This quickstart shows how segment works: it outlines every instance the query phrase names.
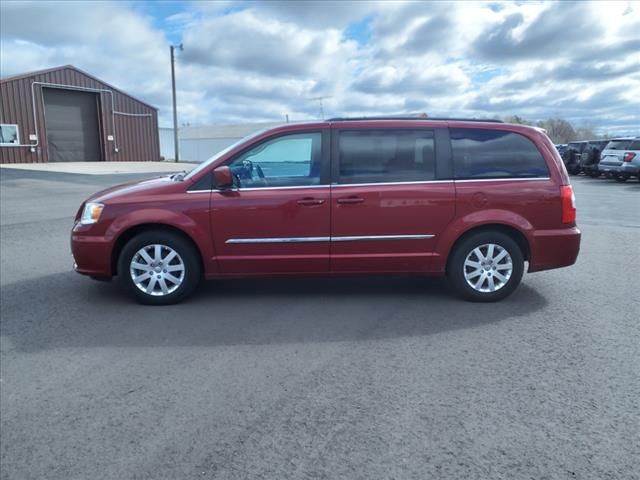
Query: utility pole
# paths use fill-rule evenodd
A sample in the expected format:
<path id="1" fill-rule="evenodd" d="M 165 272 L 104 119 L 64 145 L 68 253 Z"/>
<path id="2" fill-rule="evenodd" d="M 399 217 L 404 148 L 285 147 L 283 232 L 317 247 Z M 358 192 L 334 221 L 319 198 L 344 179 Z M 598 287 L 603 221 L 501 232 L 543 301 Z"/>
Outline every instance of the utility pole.
<path id="1" fill-rule="evenodd" d="M 183 45 L 181 44 L 177 46 L 171 45 L 170 47 L 171 65 L 172 87 L 173 113 L 174 146 L 175 158 L 175 162 L 179 162 L 179 152 L 178 133 L 177 118 L 176 95 L 175 72 L 175 65 L 174 67 L 175 59 L 174 51 L 177 47 L 181 52 L 183 49 Z"/>

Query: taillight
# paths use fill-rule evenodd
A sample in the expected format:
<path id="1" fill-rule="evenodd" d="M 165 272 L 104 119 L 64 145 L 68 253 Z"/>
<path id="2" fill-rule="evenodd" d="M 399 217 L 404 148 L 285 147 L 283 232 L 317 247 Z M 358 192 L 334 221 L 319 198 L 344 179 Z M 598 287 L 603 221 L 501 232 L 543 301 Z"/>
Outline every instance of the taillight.
<path id="1" fill-rule="evenodd" d="M 571 185 L 564 185 L 560 187 L 562 207 L 562 224 L 571 224 L 575 223 L 576 219 L 576 211 L 575 196 Z"/>
<path id="2" fill-rule="evenodd" d="M 630 162 L 635 158 L 636 154 L 637 153 L 631 152 L 627 152 L 624 154 L 623 161 L 626 162 Z"/>

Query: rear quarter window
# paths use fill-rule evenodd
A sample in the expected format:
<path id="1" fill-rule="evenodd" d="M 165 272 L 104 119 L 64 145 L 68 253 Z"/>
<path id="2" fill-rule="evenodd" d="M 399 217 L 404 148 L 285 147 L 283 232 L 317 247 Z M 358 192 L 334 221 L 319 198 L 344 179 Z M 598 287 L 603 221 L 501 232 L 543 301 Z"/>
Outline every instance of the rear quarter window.
<path id="1" fill-rule="evenodd" d="M 547 165 L 542 155 L 533 142 L 524 136 L 514 132 L 495 130 L 469 129 L 450 129 L 454 168 L 454 178 L 459 179 L 508 178 L 529 178 L 548 177 L 549 173 Z"/>
<path id="2" fill-rule="evenodd" d="M 630 144 L 631 144 L 631 140 L 613 140 L 615 141 L 610 141 L 605 148 L 607 150 L 623 150 L 628 149 Z"/>
<path id="3" fill-rule="evenodd" d="M 630 150 L 640 150 L 640 140 L 636 140 L 632 142 L 628 148 Z"/>

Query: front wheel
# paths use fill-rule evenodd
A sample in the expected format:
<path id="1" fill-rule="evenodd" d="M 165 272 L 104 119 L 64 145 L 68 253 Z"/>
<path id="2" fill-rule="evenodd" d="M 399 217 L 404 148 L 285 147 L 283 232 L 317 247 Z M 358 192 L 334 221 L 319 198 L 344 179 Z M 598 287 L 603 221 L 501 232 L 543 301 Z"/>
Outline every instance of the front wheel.
<path id="1" fill-rule="evenodd" d="M 524 272 L 524 258 L 519 246 L 511 237 L 501 232 L 488 232 L 472 234 L 461 242 L 454 250 L 448 264 L 447 273 L 450 282 L 457 293 L 467 300 L 479 302 L 489 302 L 501 300 L 511 294 L 519 285 Z"/>
<path id="2" fill-rule="evenodd" d="M 121 285 L 141 303 L 152 305 L 165 305 L 179 302 L 192 292 L 199 282 L 201 273 L 200 264 L 197 253 L 191 243 L 184 238 L 172 232 L 160 231 L 149 231 L 137 235 L 126 244 L 120 255 L 118 265 L 118 274 Z"/>

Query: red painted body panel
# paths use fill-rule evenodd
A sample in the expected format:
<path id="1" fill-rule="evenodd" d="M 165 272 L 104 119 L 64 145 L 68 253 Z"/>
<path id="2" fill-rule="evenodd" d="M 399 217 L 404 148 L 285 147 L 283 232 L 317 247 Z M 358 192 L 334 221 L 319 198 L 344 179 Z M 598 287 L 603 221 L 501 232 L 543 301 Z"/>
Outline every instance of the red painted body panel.
<path id="1" fill-rule="evenodd" d="M 102 190 L 87 200 L 106 204 L 100 220 L 96 225 L 81 225 L 76 218 L 71 240 L 72 252 L 78 266 L 77 271 L 97 276 L 113 276 L 112 261 L 113 249 L 119 237 L 132 228 L 150 224 L 167 226 L 181 231 L 193 240 L 200 252 L 206 273 L 217 273 L 217 268 L 209 224 L 209 196 L 188 194 L 186 190 L 189 184 L 182 182 L 174 182 L 165 177 Z M 96 244 L 96 251 L 91 256 L 86 245 Z"/>
<path id="2" fill-rule="evenodd" d="M 331 211 L 332 237 L 378 235 L 433 235 L 431 239 L 389 240 L 374 241 L 368 240 L 331 243 L 331 271 L 338 272 L 430 272 L 431 258 L 435 250 L 437 239 L 455 216 L 455 194 L 453 181 L 435 183 L 355 186 L 339 186 L 332 188 Z M 344 201 L 363 200 L 359 203 L 340 203 Z"/>
<path id="3" fill-rule="evenodd" d="M 529 272 L 571 265 L 576 261 L 581 235 L 575 224 L 562 225 L 560 185 L 568 185 L 568 176 L 559 155 L 545 134 L 531 127 L 496 123 L 391 120 L 285 125 L 261 134 L 225 154 L 185 181 L 173 181 L 165 177 L 103 190 L 88 200 L 105 204 L 100 222 L 93 225 L 80 225 L 77 217 L 70 241 L 78 272 L 104 278 L 115 274 L 112 267 L 119 239 L 135 228 L 146 225 L 167 226 L 180 231 L 192 240 L 200 253 L 206 277 L 375 273 L 444 273 L 448 257 L 456 241 L 472 229 L 498 224 L 519 231 L 526 241 L 530 255 Z M 509 180 L 440 181 L 366 185 L 324 185 L 312 187 L 189 191 L 204 177 L 249 146 L 281 133 L 330 128 L 473 128 L 509 130 L 526 136 L 537 145 L 549 167 L 549 179 Z M 382 236 L 386 235 L 433 235 L 433 238 L 338 241 L 340 237 Z M 228 240 L 306 238 L 304 242 L 233 243 Z"/>
<path id="4" fill-rule="evenodd" d="M 260 189 L 241 191 L 211 192 L 211 217 L 212 231 L 220 272 L 226 274 L 255 273 L 253 274 L 280 273 L 329 272 L 329 241 L 291 243 L 227 243 L 228 240 L 239 239 L 302 237 L 328 237 L 330 230 L 330 190 L 326 187 L 308 187 L 280 190 Z"/>
<path id="5" fill-rule="evenodd" d="M 447 232 L 441 238 L 438 247 L 439 263 L 433 267 L 443 272 L 446 265 L 446 259 L 456 239 L 469 230 L 483 225 L 498 224 L 514 228 L 524 235 L 531 249 L 530 270 L 534 272 L 537 259 L 537 251 L 533 247 L 534 232 L 558 228 L 561 224 L 560 189 L 552 180 L 530 180 L 524 181 L 491 181 L 473 182 L 456 181 L 456 220 L 447 228 Z"/>

